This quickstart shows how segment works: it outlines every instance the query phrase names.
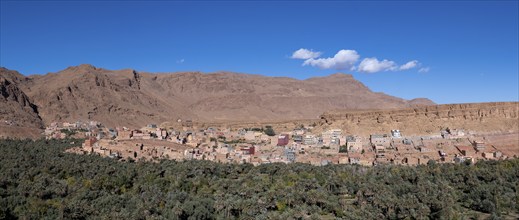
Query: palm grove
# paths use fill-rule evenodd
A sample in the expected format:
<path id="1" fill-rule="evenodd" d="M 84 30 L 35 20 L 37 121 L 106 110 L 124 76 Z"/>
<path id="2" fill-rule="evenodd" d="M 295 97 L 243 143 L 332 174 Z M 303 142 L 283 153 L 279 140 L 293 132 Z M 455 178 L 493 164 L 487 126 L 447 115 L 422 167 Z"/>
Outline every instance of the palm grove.
<path id="1" fill-rule="evenodd" d="M 319 167 L 306 164 L 268 164 L 255 167 L 249 164 L 222 164 L 206 161 L 190 161 L 180 162 L 169 160 L 154 162 L 121 162 L 93 155 L 78 155 L 63 152 L 80 140 L 1 140 L 0 145 L 0 219 L 26 218 L 31 219 L 79 219 L 96 218 L 129 219 L 322 219 L 330 218 L 361 219 L 454 219 L 475 216 L 484 216 L 490 218 L 515 218 L 519 212 L 519 159 L 503 161 L 485 161 L 474 164 L 436 164 L 432 162 L 417 167 L 387 166 L 368 167 L 345 165 L 331 165 Z"/>

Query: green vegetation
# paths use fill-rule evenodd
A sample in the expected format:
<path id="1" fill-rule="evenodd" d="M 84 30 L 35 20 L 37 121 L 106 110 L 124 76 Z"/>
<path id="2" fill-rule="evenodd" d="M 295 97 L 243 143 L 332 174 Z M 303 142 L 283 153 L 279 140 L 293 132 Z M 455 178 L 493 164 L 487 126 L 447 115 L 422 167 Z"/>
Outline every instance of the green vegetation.
<path id="1" fill-rule="evenodd" d="M 76 134 L 77 133 L 75 130 L 63 129 L 62 129 L 59 131 L 63 133 L 67 136 L 65 137 L 70 137 Z"/>
<path id="2" fill-rule="evenodd" d="M 339 153 L 347 153 L 347 145 L 341 145 L 339 148 Z"/>
<path id="3" fill-rule="evenodd" d="M 223 141 L 223 143 L 228 144 L 236 144 L 243 143 L 247 143 L 247 141 L 245 139 L 241 138 L 240 139 L 236 139 L 228 141 Z"/>
<path id="4" fill-rule="evenodd" d="M 266 126 L 264 130 L 265 134 L 269 136 L 275 136 L 276 134 L 272 127 L 273 126 Z"/>
<path id="5" fill-rule="evenodd" d="M 220 164 L 207 161 L 196 161 L 178 162 L 170 160 L 128 163 L 92 155 L 78 155 L 64 152 L 72 141 L 78 145 L 80 140 L 23 141 L 1 140 L 0 145 L 0 219 L 161 219 L 301 219 L 305 218 L 320 219 L 330 218 L 359 219 L 466 219 L 478 214 L 493 218 L 516 218 L 519 211 L 519 159 L 482 162 L 472 165 L 438 164 L 432 163 L 415 167 L 395 166 L 378 166 L 373 168 L 345 165 L 331 165 L 320 167 L 304 164 L 269 164 L 255 167 L 249 164 L 240 165 Z"/>
<path id="6" fill-rule="evenodd" d="M 218 141 L 222 142 L 226 141 L 226 137 L 224 136 L 219 136 L 217 137 Z"/>

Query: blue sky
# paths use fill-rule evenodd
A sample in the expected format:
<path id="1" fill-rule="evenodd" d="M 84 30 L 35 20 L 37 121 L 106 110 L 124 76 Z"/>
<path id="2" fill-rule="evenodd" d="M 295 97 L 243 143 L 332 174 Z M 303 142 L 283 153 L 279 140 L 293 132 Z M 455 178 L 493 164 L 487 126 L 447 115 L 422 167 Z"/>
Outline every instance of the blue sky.
<path id="1" fill-rule="evenodd" d="M 334 1 L 285 1 L 281 2 L 261 1 L 244 2 L 228 1 L 215 2 L 203 1 L 194 2 L 182 1 L 130 1 L 85 1 L 1 1 L 0 18 L 0 66 L 16 70 L 26 75 L 56 72 L 70 66 L 86 63 L 109 69 L 131 68 L 142 71 L 157 72 L 195 71 L 212 72 L 219 70 L 303 79 L 340 72 L 349 73 L 373 90 L 408 99 L 419 97 L 427 97 L 438 103 L 455 103 L 501 101 L 519 101 L 519 33 L 518 1 L 367 1 L 346 2 Z"/>

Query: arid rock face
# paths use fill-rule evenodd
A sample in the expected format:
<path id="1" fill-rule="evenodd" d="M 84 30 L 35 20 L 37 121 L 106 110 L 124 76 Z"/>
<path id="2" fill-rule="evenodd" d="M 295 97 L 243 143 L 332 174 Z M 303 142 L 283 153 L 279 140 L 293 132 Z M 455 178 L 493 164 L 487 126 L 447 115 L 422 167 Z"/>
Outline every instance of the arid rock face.
<path id="1" fill-rule="evenodd" d="M 340 127 L 350 132 L 366 134 L 377 132 L 387 132 L 392 129 L 398 129 L 407 134 L 425 134 L 433 132 L 437 133 L 440 129 L 448 127 L 453 128 L 463 128 L 468 130 L 484 132 L 498 132 L 519 131 L 519 102 L 498 102 L 496 103 L 482 103 L 460 104 L 437 105 L 421 107 L 389 110 L 331 111 L 326 113 L 321 116 L 321 125 L 328 127 Z"/>
<path id="2" fill-rule="evenodd" d="M 20 74 L 14 71 L 8 71 L 4 69 L 0 69 L 3 72 L 0 75 L 0 137 L 24 137 L 28 136 L 31 137 L 38 136 L 41 128 L 43 127 L 43 123 L 38 114 L 38 107 L 32 103 L 28 96 L 18 87 L 18 84 L 24 77 Z"/>
<path id="3" fill-rule="evenodd" d="M 70 67 L 58 73 L 34 77 L 32 81 L 24 85 L 24 89 L 40 109 L 40 115 L 46 124 L 55 121 L 97 120 L 109 126 L 122 125 L 144 125 L 148 123 L 169 120 L 175 116 L 183 115 L 189 118 L 191 114 L 176 102 L 154 94 L 151 88 L 142 88 L 140 74 L 132 70 L 108 71 L 100 69 L 87 65 L 83 65 L 75 67 Z"/>
<path id="4" fill-rule="evenodd" d="M 81 65 L 68 68 L 57 73 L 27 77 L 19 76 L 19 86 L 38 108 L 39 115 L 46 124 L 57 121 L 97 120 L 109 126 L 140 126 L 150 123 L 158 123 L 188 118 L 198 121 L 265 121 L 311 119 L 317 119 L 323 112 L 335 109 L 383 109 L 416 106 L 416 101 L 409 101 L 381 93 L 375 93 L 348 74 L 334 74 L 327 77 L 320 77 L 303 80 L 281 77 L 272 77 L 224 72 L 205 74 L 198 72 L 191 72 L 152 74 L 128 69 L 113 71 L 95 67 L 90 65 Z M 435 104 L 427 99 L 420 99 L 419 105 Z M 2 69 L 1 75 L 10 70 Z"/>

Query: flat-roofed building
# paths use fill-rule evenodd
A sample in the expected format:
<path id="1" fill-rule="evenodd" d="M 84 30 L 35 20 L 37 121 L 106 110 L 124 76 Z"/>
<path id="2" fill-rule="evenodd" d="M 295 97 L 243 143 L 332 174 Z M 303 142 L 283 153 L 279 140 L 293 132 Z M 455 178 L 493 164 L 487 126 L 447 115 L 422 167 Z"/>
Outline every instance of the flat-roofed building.
<path id="1" fill-rule="evenodd" d="M 393 138 L 400 138 L 402 137 L 400 131 L 401 130 L 391 130 L 391 134 Z"/>
<path id="2" fill-rule="evenodd" d="M 350 152 L 361 152 L 362 150 L 362 142 L 360 137 L 350 136 L 349 135 L 346 139 L 346 143 L 347 151 Z"/>
<path id="3" fill-rule="evenodd" d="M 286 146 L 288 144 L 289 140 L 289 138 L 287 134 L 282 134 L 278 136 L 278 141 L 277 146 Z"/>
<path id="4" fill-rule="evenodd" d="M 476 140 L 477 141 L 473 141 L 473 145 L 476 150 L 476 151 L 481 152 L 485 150 L 486 146 L 485 142 Z"/>
<path id="5" fill-rule="evenodd" d="M 313 145 L 317 144 L 317 140 L 315 136 L 313 135 L 306 135 L 303 142 L 304 142 L 305 145 Z"/>
<path id="6" fill-rule="evenodd" d="M 386 134 L 372 134 L 370 137 L 371 144 L 374 146 L 377 145 L 381 145 L 385 147 L 389 147 L 390 145 L 390 139 L 388 135 Z"/>

